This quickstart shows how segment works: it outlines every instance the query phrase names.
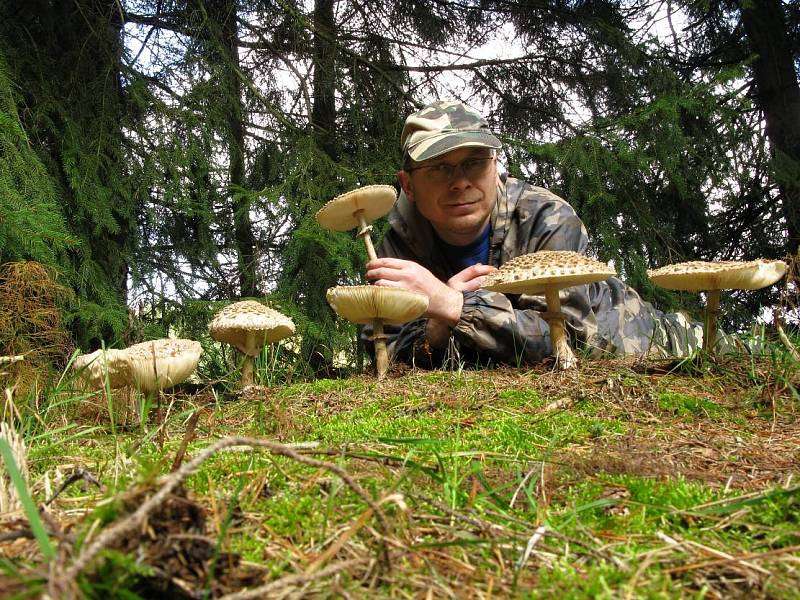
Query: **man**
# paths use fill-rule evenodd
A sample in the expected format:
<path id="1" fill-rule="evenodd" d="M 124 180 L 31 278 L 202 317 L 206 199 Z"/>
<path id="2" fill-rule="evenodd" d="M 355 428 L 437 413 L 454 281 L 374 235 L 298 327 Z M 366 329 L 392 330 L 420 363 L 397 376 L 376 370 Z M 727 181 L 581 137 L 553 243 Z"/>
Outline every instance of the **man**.
<path id="1" fill-rule="evenodd" d="M 549 191 L 497 173 L 496 151 L 502 146 L 480 114 L 458 101 L 437 101 L 408 116 L 400 138 L 406 159 L 398 176 L 403 191 L 388 219 L 391 226 L 377 252 L 379 259 L 368 262 L 366 277 L 377 285 L 396 286 L 428 294 L 431 301 L 423 319 L 398 327 L 386 327 L 390 355 L 396 360 L 427 367 L 441 366 L 448 358 L 466 364 L 537 363 L 552 355 L 548 324 L 540 315 L 547 310 L 543 296 L 508 295 L 479 289 L 485 276 L 513 257 L 542 250 L 568 250 L 585 253 L 588 245 L 587 231 L 571 205 Z M 567 331 L 574 347 L 585 348 L 591 353 L 684 355 L 702 344 L 702 325 L 688 321 L 681 315 L 667 315 L 655 309 L 616 277 L 603 282 L 570 288 L 561 293 Z"/>

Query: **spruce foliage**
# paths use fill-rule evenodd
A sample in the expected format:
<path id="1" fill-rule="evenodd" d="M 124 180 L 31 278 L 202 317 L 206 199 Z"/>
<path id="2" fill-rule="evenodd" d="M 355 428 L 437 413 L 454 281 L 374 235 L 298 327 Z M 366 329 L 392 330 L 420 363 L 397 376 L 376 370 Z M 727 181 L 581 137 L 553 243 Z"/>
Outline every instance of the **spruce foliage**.
<path id="1" fill-rule="evenodd" d="M 30 259 L 51 267 L 62 266 L 66 249 L 76 246 L 77 241 L 69 232 L 59 205 L 55 187 L 42 161 L 33 149 L 19 118 L 17 102 L 4 57 L 0 51 L 0 263 Z"/>
<path id="2" fill-rule="evenodd" d="M 663 309 L 685 307 L 687 299 L 650 286 L 645 269 L 689 259 L 781 257 L 793 222 L 797 159 L 763 119 L 772 113 L 758 87 L 756 26 L 744 17 L 782 16 L 787 44 L 780 47 L 798 63 L 798 11 L 777 1 L 758 4 L 756 14 L 734 2 L 668 3 L 658 15 L 649 3 L 567 2 L 398 3 L 381 0 L 330 2 L 219 0 L 49 3 L 37 0 L 21 8 L 3 4 L 0 32 L 0 260 L 34 259 L 57 269 L 76 296 L 65 317 L 78 344 L 85 348 L 178 329 L 201 332 L 213 303 L 266 294 L 286 308 L 298 324 L 303 360 L 317 373 L 333 372 L 334 357 L 357 346 L 355 328 L 336 319 L 324 299 L 327 287 L 362 282 L 366 255 L 354 234 L 320 230 L 313 216 L 326 201 L 361 184 L 393 184 L 401 159 L 398 142 L 404 116 L 428 100 L 455 97 L 482 108 L 505 143 L 501 158 L 512 174 L 552 189 L 571 202 L 589 229 L 594 254 L 614 262 L 626 280 Z M 728 327 L 742 326 L 774 299 L 766 292 L 740 303 Z M 147 327 L 129 331 L 128 304 L 150 320 Z M 376 243 L 384 223 L 373 224 Z M 193 324 L 174 317 L 183 310 Z"/>

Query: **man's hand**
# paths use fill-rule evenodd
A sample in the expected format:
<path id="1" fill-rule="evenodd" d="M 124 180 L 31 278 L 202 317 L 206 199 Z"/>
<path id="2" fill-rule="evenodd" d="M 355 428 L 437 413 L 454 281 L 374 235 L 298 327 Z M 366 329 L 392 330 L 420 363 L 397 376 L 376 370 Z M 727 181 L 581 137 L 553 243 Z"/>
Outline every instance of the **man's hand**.
<path id="1" fill-rule="evenodd" d="M 429 305 L 424 317 L 444 322 L 451 327 L 456 325 L 460 318 L 463 306 L 463 291 L 473 291 L 479 288 L 484 276 L 496 270 L 495 267 L 477 264 L 467 268 L 450 278 L 447 283 L 442 282 L 427 269 L 415 262 L 396 258 L 380 258 L 367 263 L 366 277 L 377 285 L 400 287 L 429 295 Z"/>
<path id="2" fill-rule="evenodd" d="M 458 291 L 474 291 L 480 288 L 483 282 L 485 276 L 497 270 L 497 268 L 489 265 L 485 265 L 478 263 L 461 271 L 449 279 L 447 282 L 448 287 Z"/>

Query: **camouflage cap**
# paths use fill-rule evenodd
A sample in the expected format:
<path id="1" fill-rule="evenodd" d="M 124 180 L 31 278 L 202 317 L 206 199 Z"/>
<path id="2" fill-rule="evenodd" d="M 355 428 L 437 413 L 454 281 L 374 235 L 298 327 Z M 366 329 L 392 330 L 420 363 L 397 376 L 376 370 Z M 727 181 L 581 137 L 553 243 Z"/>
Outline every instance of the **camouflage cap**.
<path id="1" fill-rule="evenodd" d="M 414 161 L 424 161 L 458 148 L 474 146 L 496 149 L 501 148 L 501 143 L 490 131 L 487 122 L 478 112 L 459 101 L 450 100 L 435 102 L 408 116 L 401 134 L 401 144 L 405 153 Z"/>

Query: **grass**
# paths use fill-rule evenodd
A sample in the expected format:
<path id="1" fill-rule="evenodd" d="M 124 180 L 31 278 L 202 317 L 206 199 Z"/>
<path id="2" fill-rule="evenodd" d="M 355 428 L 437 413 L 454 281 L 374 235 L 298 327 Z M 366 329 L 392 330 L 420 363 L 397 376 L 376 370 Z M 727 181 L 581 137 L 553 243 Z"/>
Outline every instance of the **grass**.
<path id="1" fill-rule="evenodd" d="M 195 411 L 200 414 L 184 463 L 224 435 L 245 435 L 277 440 L 322 463 L 306 464 L 251 447 L 234 447 L 211 456 L 136 533 L 115 541 L 82 572 L 79 584 L 87 597 L 158 597 L 152 590 L 182 584 L 194 594 L 216 597 L 275 581 L 284 594 L 294 590 L 310 596 L 380 597 L 673 598 L 800 598 L 800 401 L 797 396 L 798 372 L 780 355 L 754 360 L 742 358 L 690 368 L 667 362 L 587 361 L 574 373 L 511 369 L 446 372 L 407 371 L 379 384 L 367 376 L 252 388 L 241 394 L 200 393 L 169 397 L 162 445 L 153 416 L 127 424 L 108 417 L 116 404 L 97 397 L 98 414 L 86 415 L 84 401 L 71 402 L 68 382 L 38 401 L 49 417 L 27 424 L 32 497 L 42 506 L 45 475 L 53 488 L 78 466 L 92 473 L 105 487 L 71 484 L 48 507 L 45 522 L 50 542 L 68 563 L 112 524 L 120 522 L 156 490 L 170 469 Z M 46 547 L 32 538 L 0 543 L 0 590 L 23 594 L 42 587 Z M 379 505 L 390 528 L 383 535 L 371 507 L 325 463 L 338 466 Z M 4 524 L 5 531 L 20 530 L 20 522 Z M 59 536 L 53 524 L 74 537 Z M 387 554 L 391 568 L 379 567 Z"/>

